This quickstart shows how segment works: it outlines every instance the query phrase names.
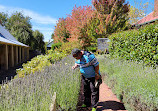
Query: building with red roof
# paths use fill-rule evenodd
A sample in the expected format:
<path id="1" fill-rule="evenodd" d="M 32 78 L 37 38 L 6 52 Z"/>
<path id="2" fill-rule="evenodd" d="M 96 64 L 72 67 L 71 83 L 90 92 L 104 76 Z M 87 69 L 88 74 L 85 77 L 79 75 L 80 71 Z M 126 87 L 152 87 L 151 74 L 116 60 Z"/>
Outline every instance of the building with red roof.
<path id="1" fill-rule="evenodd" d="M 154 0 L 154 11 L 149 14 L 140 20 L 134 25 L 138 26 L 145 25 L 145 24 L 152 23 L 156 21 L 158 21 L 158 0 Z"/>

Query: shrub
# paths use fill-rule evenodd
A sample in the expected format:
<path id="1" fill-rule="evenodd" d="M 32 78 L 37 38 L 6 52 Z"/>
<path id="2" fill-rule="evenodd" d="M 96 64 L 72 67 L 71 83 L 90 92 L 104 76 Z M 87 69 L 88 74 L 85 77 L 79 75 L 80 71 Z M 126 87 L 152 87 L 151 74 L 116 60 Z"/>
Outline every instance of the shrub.
<path id="1" fill-rule="evenodd" d="M 61 47 L 54 50 L 51 50 L 48 55 L 40 55 L 36 57 L 35 57 L 26 63 L 22 65 L 23 67 L 24 68 L 17 69 L 17 76 L 15 76 L 15 79 L 18 75 L 20 77 L 24 77 L 26 75 L 40 71 L 44 70 L 45 68 L 46 67 L 51 65 L 51 64 L 56 62 L 60 60 L 70 54 L 71 54 L 72 49 L 75 48 L 79 48 L 79 46 L 80 48 L 79 43 L 75 42 L 69 42 L 67 43 L 63 43 Z"/>
<path id="2" fill-rule="evenodd" d="M 48 59 L 49 56 L 47 55 L 43 56 L 45 55 L 37 55 L 39 56 L 35 57 L 26 63 L 23 63 L 22 66 L 24 67 L 16 70 L 17 76 L 15 76 L 15 79 L 18 75 L 20 77 L 24 77 L 24 76 L 29 74 L 34 73 L 37 71 L 43 71 L 45 68 L 46 67 L 51 65 L 50 61 Z"/>
<path id="3" fill-rule="evenodd" d="M 85 49 L 92 52 L 96 52 L 97 48 L 97 44 L 95 44 L 97 43 L 93 44 L 90 46 Z"/>
<path id="4" fill-rule="evenodd" d="M 108 84 L 113 90 L 119 99 L 125 103 L 125 106 L 127 110 L 132 111 L 157 111 L 158 109 L 158 90 L 157 86 L 158 82 L 158 68 L 154 69 L 151 67 L 145 67 L 144 68 L 143 63 L 140 63 L 132 61 L 127 61 L 123 60 L 121 61 L 117 59 L 108 59 L 110 58 L 105 59 L 102 55 L 101 57 L 97 57 L 100 63 L 100 68 L 102 75 L 105 75 L 105 80 Z"/>
<path id="5" fill-rule="evenodd" d="M 63 45 L 61 44 L 63 43 L 60 42 L 52 44 L 51 49 L 54 50 L 61 47 Z"/>
<path id="6" fill-rule="evenodd" d="M 141 28 L 138 30 L 134 30 L 126 31 L 114 34 L 112 34 L 109 38 L 111 42 L 110 43 L 109 47 L 110 51 L 110 55 L 114 57 L 118 57 L 123 58 L 128 60 L 132 60 L 141 61 L 145 63 L 147 65 L 156 66 L 154 65 L 158 64 L 158 24 L 152 24 L 145 27 Z"/>
<path id="7" fill-rule="evenodd" d="M 79 42 L 66 42 L 68 43 L 63 43 L 61 47 L 56 50 L 56 51 L 60 51 L 58 52 L 63 53 L 67 55 L 71 54 L 72 49 L 76 48 L 80 48 L 80 46 Z"/>
<path id="8" fill-rule="evenodd" d="M 49 111 L 49 108 L 52 101 L 52 97 L 55 91 L 57 94 L 57 107 L 59 110 L 70 111 L 75 111 L 76 109 L 79 91 L 80 89 L 80 74 L 78 70 L 72 71 L 71 67 L 74 63 L 72 56 L 68 56 L 68 57 L 63 59 L 59 62 L 57 62 L 51 66 L 47 67 L 43 71 L 39 72 L 35 72 L 35 74 L 27 75 L 26 74 L 24 78 L 21 78 L 17 77 L 16 79 L 12 79 L 11 81 L 4 85 L 0 86 L 0 111 Z"/>

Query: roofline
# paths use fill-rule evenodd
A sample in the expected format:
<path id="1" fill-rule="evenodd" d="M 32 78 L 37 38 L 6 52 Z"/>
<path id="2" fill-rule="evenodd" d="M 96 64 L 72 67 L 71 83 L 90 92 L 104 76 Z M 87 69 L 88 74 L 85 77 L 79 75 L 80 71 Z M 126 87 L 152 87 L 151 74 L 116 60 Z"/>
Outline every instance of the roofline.
<path id="1" fill-rule="evenodd" d="M 47 44 L 48 45 L 52 43 L 54 42 L 52 41 Z"/>
<path id="2" fill-rule="evenodd" d="M 157 21 L 158 19 L 153 19 L 155 20 L 151 20 L 140 24 L 135 24 L 132 26 L 139 26 L 147 24 L 153 22 Z"/>
<path id="3" fill-rule="evenodd" d="M 145 16 L 141 19 L 137 21 L 137 23 L 143 19 L 148 16 L 152 13 L 154 13 L 154 11 L 152 11 L 152 12 Z"/>
<path id="4" fill-rule="evenodd" d="M 3 44 L 12 44 L 12 45 L 21 46 L 21 47 L 31 47 L 22 43 L 22 42 L 19 42 L 6 28 L 0 24 L 0 29 L 1 29 L 0 33 L 2 36 L 0 36 L 0 38 L 2 38 L 2 40 L 0 40 L 0 43 L 3 43 Z M 4 39 L 4 42 L 3 39 Z M 5 41 L 5 40 L 7 40 Z M 6 42 L 7 41 L 7 42 Z"/>
<path id="5" fill-rule="evenodd" d="M 10 43 L 8 43 L 0 41 L 0 44 L 12 45 L 17 46 L 30 48 L 30 47 L 26 45 L 26 46 L 19 45 Z"/>

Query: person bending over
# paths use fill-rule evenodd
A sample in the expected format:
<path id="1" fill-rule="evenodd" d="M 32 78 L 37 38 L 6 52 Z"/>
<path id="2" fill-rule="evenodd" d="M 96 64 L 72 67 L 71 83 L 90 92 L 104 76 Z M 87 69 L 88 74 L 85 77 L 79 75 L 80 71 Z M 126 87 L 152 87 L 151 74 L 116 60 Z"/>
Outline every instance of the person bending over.
<path id="1" fill-rule="evenodd" d="M 80 71 L 82 76 L 82 82 L 84 89 L 84 104 L 81 106 L 86 107 L 92 107 L 92 111 L 96 111 L 97 104 L 99 100 L 99 86 L 101 83 L 102 82 L 99 68 L 99 63 L 95 57 L 96 56 L 92 53 L 87 51 L 84 51 L 76 48 L 72 50 L 72 56 L 76 59 L 75 64 L 72 68 L 73 69 L 80 67 Z"/>

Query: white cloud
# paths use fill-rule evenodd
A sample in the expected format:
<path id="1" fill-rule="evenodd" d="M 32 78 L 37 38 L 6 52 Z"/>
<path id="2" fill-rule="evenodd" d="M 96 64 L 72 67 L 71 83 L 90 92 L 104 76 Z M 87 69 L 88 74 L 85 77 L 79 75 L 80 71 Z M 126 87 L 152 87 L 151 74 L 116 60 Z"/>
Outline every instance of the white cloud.
<path id="1" fill-rule="evenodd" d="M 17 12 L 15 11 L 21 12 L 25 15 L 23 16 L 27 16 L 31 17 L 32 29 L 35 30 L 39 30 L 42 34 L 43 32 L 44 37 L 44 41 L 49 41 L 51 38 L 51 36 L 54 30 L 53 28 L 55 24 L 56 26 L 57 19 L 54 18 L 47 15 L 41 15 L 33 11 L 26 9 L 19 8 L 13 7 L 11 7 L 0 5 L 0 12 L 3 12 L 9 14 L 7 15 L 12 15 L 10 14 Z"/>
<path id="2" fill-rule="evenodd" d="M 52 32 L 46 31 L 39 31 L 44 34 L 44 40 L 45 42 L 50 40 L 51 38 Z"/>
<path id="3" fill-rule="evenodd" d="M 31 21 L 36 22 L 34 23 L 45 24 L 54 24 L 55 25 L 57 21 L 57 19 L 49 16 L 47 15 L 41 15 L 33 11 L 26 9 L 11 7 L 9 7 L 0 5 L 0 12 L 7 12 L 9 15 L 17 11 L 20 12 L 21 12 L 26 16 L 28 16 L 32 18 Z"/>
<path id="4" fill-rule="evenodd" d="M 49 31 L 53 31 L 55 29 L 48 27 L 42 27 L 34 26 L 32 27 L 35 31 L 36 30 Z"/>
<path id="5" fill-rule="evenodd" d="M 33 25 L 32 29 L 35 30 L 39 30 L 44 36 L 44 41 L 49 41 L 51 38 L 51 36 L 53 32 L 54 31 L 53 26 L 39 26 Z"/>

